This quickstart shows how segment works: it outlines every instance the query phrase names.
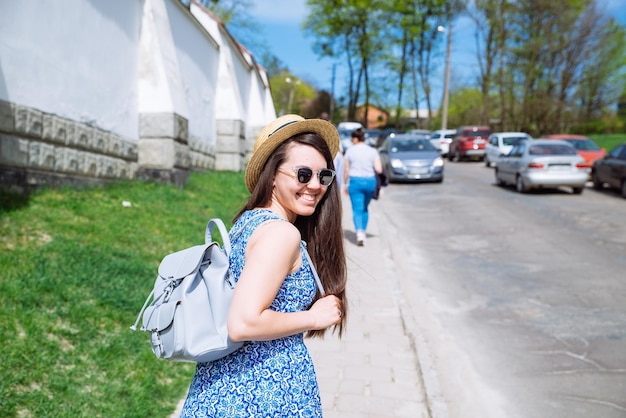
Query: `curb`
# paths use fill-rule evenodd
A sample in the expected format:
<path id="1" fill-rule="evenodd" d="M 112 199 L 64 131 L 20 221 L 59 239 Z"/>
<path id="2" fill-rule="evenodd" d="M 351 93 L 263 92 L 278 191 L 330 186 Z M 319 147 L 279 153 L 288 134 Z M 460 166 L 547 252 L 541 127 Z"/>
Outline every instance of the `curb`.
<path id="1" fill-rule="evenodd" d="M 393 228 L 392 223 L 385 219 L 377 210 L 375 214 L 380 236 L 386 271 L 394 277 L 401 278 L 394 281 L 393 297 L 397 301 L 404 331 L 411 341 L 411 347 L 417 362 L 415 366 L 422 385 L 423 397 L 426 403 L 430 418 L 450 418 L 439 383 L 438 375 L 435 363 L 430 352 L 425 338 L 420 331 L 402 290 L 401 280 L 408 277 L 405 273 L 402 277 L 398 275 L 396 259 L 400 260 L 405 257 L 398 245 L 394 246 L 389 237 L 389 232 Z M 398 236 L 395 230 L 392 236 Z"/>

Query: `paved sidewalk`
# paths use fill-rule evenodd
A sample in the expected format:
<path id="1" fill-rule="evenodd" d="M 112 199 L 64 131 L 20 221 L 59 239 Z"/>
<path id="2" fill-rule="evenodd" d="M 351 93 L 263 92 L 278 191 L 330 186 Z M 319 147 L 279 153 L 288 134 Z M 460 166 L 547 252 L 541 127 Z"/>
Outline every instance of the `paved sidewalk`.
<path id="1" fill-rule="evenodd" d="M 342 340 L 329 334 L 323 339 L 305 340 L 315 363 L 325 418 L 376 417 L 400 417 L 431 418 L 426 398 L 417 355 L 413 342 L 405 330 L 400 308 L 400 300 L 394 267 L 386 252 L 389 247 L 384 231 L 380 231 L 376 211 L 376 201 L 371 204 L 367 239 L 364 247 L 357 247 L 349 200 L 344 199 L 344 214 L 343 219 L 348 269 L 348 292 L 349 308 L 347 330 Z"/>

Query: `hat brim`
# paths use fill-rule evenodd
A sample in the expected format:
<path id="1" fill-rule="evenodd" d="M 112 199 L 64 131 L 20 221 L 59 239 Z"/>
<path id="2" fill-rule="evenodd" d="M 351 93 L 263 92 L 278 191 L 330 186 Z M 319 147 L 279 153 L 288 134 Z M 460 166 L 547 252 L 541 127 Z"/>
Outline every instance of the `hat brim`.
<path id="1" fill-rule="evenodd" d="M 268 158 L 281 143 L 296 135 L 303 133 L 315 133 L 324 139 L 328 147 L 333 158 L 339 152 L 340 140 L 338 132 L 334 125 L 321 119 L 302 119 L 304 120 L 290 122 L 270 133 L 268 137 L 254 151 L 247 165 L 245 175 L 245 181 L 247 189 L 252 192 L 256 186 L 262 170 Z"/>

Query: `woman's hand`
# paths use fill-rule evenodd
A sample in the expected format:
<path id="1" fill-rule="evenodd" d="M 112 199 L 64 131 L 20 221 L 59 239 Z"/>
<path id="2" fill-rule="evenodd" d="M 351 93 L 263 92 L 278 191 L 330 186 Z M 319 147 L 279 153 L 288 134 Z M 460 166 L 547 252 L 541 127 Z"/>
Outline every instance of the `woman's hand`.
<path id="1" fill-rule="evenodd" d="M 321 330 L 337 324 L 341 322 L 343 314 L 343 311 L 340 299 L 333 295 L 328 295 L 317 300 L 308 311 L 314 315 L 314 330 Z"/>

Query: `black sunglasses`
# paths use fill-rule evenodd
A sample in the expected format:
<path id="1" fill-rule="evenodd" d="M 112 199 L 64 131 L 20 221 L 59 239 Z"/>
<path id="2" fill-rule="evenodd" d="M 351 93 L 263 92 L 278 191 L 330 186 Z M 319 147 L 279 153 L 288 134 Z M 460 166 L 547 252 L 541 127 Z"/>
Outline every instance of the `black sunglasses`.
<path id="1" fill-rule="evenodd" d="M 291 169 L 296 175 L 298 182 L 302 184 L 308 184 L 311 180 L 314 173 L 316 173 L 318 177 L 320 184 L 324 186 L 328 186 L 332 183 L 334 179 L 336 174 L 334 170 L 326 168 L 318 170 L 314 172 L 311 168 L 307 167 L 292 167 Z"/>

